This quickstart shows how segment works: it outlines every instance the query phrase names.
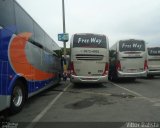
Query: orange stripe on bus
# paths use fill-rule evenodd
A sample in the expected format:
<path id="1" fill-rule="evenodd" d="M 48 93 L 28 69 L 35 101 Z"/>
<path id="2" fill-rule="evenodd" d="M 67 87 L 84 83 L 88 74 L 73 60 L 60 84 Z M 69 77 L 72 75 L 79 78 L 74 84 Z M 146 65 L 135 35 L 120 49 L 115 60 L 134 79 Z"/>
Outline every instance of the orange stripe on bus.
<path id="1" fill-rule="evenodd" d="M 56 75 L 54 74 L 45 72 L 38 69 L 30 64 L 27 59 L 25 51 L 25 47 L 29 38 L 32 34 L 30 33 L 22 33 L 12 39 L 12 43 L 11 41 L 9 52 L 10 56 L 10 60 L 13 67 L 17 74 L 22 74 L 26 79 L 31 80 L 36 80 L 34 81 L 38 80 L 40 81 L 42 80 L 46 80 L 50 78 L 52 78 Z"/>

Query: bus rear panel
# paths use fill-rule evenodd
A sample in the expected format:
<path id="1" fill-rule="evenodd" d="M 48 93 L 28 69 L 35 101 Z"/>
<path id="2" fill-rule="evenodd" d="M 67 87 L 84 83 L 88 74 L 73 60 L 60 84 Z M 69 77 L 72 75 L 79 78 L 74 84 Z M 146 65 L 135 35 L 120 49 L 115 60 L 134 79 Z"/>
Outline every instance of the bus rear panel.
<path id="1" fill-rule="evenodd" d="M 153 76 L 160 75 L 160 47 L 149 47 L 148 49 L 147 47 L 148 57 L 148 76 Z"/>
<path id="2" fill-rule="evenodd" d="M 147 60 L 145 42 L 141 40 L 135 40 L 131 39 L 129 40 L 122 40 L 116 43 L 113 47 L 113 50 L 111 47 L 112 52 L 110 58 L 111 56 L 110 76 L 113 77 L 119 78 L 128 77 L 132 78 L 141 77 L 145 77 L 147 72 Z"/>
<path id="3" fill-rule="evenodd" d="M 109 60 L 108 49 L 108 43 L 106 38 L 104 35 L 92 34 L 75 34 L 72 39 L 71 48 L 71 82 L 76 83 L 103 83 L 108 81 L 108 68 Z"/>

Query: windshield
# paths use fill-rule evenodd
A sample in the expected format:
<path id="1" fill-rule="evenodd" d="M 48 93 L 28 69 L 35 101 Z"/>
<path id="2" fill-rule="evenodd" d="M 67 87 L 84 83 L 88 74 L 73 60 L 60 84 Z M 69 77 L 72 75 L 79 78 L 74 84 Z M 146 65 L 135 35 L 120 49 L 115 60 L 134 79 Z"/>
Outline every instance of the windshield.
<path id="1" fill-rule="evenodd" d="M 156 56 L 160 56 L 160 47 L 157 47 L 153 48 L 148 48 L 148 55 Z"/>
<path id="2" fill-rule="evenodd" d="M 124 41 L 120 41 L 119 44 L 119 48 L 120 52 L 125 51 L 145 51 L 145 42 L 141 40 L 122 40 Z"/>
<path id="3" fill-rule="evenodd" d="M 83 34 L 85 35 L 75 35 L 73 41 L 73 47 L 82 47 L 97 48 L 107 48 L 106 43 L 106 37 L 103 35 L 88 34 Z"/>

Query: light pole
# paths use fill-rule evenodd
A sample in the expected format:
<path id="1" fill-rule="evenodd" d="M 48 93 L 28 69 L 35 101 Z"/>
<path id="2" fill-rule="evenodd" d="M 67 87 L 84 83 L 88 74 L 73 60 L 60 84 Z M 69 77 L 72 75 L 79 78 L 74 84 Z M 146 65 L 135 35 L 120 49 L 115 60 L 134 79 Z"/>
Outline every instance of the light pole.
<path id="1" fill-rule="evenodd" d="M 65 35 L 66 34 L 65 21 L 65 7 L 64 0 L 62 0 L 62 12 L 63 18 L 62 16 L 63 24 L 63 36 Z M 67 39 L 64 39 L 64 37 L 63 38 L 64 48 L 64 67 L 63 68 L 65 73 L 67 71 L 66 58 L 66 43 L 68 40 L 68 36 L 67 34 Z"/>
<path id="2" fill-rule="evenodd" d="M 62 17 L 63 23 L 63 33 L 67 33 L 66 32 L 65 28 L 66 30 L 65 25 L 65 9 L 64 0 L 62 0 L 62 11 L 63 19 Z M 64 45 L 64 59 L 66 59 L 66 41 L 63 41 Z"/>

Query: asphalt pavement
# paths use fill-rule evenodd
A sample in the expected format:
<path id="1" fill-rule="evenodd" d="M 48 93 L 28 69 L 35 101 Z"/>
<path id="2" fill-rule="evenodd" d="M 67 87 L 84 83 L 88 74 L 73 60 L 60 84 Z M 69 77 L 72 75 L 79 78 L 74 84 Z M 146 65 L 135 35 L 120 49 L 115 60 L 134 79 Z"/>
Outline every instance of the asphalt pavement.
<path id="1" fill-rule="evenodd" d="M 70 126 L 74 127 L 80 126 L 85 127 L 104 126 L 109 125 L 109 127 L 138 127 L 160 127 L 159 120 L 160 122 L 160 77 L 156 77 L 152 79 L 147 79 L 145 78 L 141 79 L 137 79 L 134 81 L 126 80 L 126 79 L 116 82 L 110 82 L 103 84 L 72 84 L 68 79 L 66 82 L 62 81 L 59 85 L 53 87 L 29 99 L 26 103 L 23 109 L 20 113 L 8 117 L 9 121 L 16 123 L 16 122 L 24 124 L 28 128 L 34 127 L 53 126 L 62 127 Z"/>

